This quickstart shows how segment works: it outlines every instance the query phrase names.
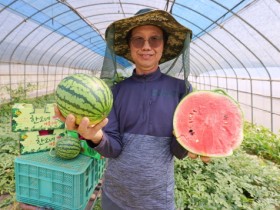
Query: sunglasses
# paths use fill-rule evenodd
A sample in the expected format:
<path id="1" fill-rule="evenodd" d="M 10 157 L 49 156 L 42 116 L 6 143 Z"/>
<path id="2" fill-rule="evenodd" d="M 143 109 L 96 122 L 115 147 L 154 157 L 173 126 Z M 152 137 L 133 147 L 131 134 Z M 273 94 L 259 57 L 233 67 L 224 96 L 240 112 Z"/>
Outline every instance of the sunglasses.
<path id="1" fill-rule="evenodd" d="M 130 39 L 130 43 L 134 46 L 132 47 L 138 48 L 142 48 L 145 44 L 146 41 L 148 41 L 148 42 L 150 46 L 150 47 L 155 48 L 159 47 L 162 44 L 163 38 L 162 36 L 151 36 L 153 37 L 149 37 L 148 40 L 146 40 L 142 37 L 133 37 Z"/>

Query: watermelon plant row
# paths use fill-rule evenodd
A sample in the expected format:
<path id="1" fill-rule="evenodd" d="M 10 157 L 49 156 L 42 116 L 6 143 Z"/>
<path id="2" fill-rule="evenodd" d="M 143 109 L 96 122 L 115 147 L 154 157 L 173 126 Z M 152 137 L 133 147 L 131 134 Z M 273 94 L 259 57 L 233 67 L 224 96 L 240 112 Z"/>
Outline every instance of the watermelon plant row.
<path id="1" fill-rule="evenodd" d="M 247 153 L 257 155 L 262 158 L 268 160 L 269 160 L 279 165 L 280 165 L 280 135 L 278 134 L 272 133 L 269 129 L 259 125 L 255 125 L 251 123 L 247 122 L 245 122 L 244 131 L 244 141 L 242 145 L 242 147 Z"/>
<path id="2" fill-rule="evenodd" d="M 211 163 L 207 165 L 198 160 L 185 159 L 181 161 L 175 160 L 176 202 L 179 209 L 202 210 L 220 210 L 224 209 L 237 210 L 278 210 L 280 207 L 280 171 L 279 166 L 271 162 L 268 162 L 255 156 L 249 155 L 241 149 L 236 151 L 233 155 L 225 158 L 221 158 L 213 159 Z"/>
<path id="3" fill-rule="evenodd" d="M 267 129 L 246 122 L 244 132 L 244 140 L 240 148 L 231 156 L 224 158 L 214 158 L 210 164 L 206 165 L 198 160 L 191 160 L 187 158 L 183 160 L 175 160 L 176 198 L 176 202 L 178 209 L 204 210 L 235 209 L 250 209 L 254 210 L 261 209 L 276 210 L 280 208 L 280 166 L 279 157 L 280 145 L 279 134 L 273 134 Z M 0 157 L 1 161 L 0 166 L 0 173 L 1 177 L 0 186 L 0 209 L 6 209 L 13 208 L 17 205 L 15 199 L 14 167 L 13 163 L 15 156 L 19 155 L 18 138 L 16 134 L 10 131 L 10 117 L 12 103 L 9 104 L 0 105 Z M 54 95 L 50 95 L 41 98 L 26 100 L 20 100 L 28 103 L 32 103 L 36 107 L 42 107 L 47 103 L 55 102 Z"/>

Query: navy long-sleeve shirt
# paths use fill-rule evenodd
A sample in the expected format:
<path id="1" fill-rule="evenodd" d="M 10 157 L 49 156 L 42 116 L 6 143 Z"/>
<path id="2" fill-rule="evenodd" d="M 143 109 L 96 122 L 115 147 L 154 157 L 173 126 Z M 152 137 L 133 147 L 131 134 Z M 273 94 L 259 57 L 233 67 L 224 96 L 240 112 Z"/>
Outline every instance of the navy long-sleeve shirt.
<path id="1" fill-rule="evenodd" d="M 115 158 L 121 153 L 123 144 L 122 137 L 124 133 L 128 133 L 146 135 L 161 137 L 173 137 L 170 147 L 172 154 L 181 159 L 187 155 L 187 151 L 179 144 L 173 135 L 173 117 L 176 107 L 182 98 L 187 93 L 184 81 L 164 74 L 158 69 L 157 71 L 147 75 L 138 75 L 134 72 L 132 76 L 114 86 L 112 90 L 114 99 L 113 107 L 108 117 L 109 121 L 103 130 L 104 134 L 101 141 L 98 145 L 94 145 L 91 141 L 89 144 L 91 146 L 102 155 L 109 158 Z"/>

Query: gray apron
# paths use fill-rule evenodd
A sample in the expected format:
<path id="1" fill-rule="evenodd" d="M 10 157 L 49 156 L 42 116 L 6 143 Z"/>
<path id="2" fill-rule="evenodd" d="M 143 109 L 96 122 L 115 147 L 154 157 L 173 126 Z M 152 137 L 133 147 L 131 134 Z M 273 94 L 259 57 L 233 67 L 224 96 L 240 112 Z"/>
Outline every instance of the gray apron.
<path id="1" fill-rule="evenodd" d="M 123 149 L 120 155 L 116 158 L 109 159 L 107 168 L 105 174 L 105 179 L 103 189 L 103 193 L 106 194 L 106 199 L 109 199 L 121 209 L 126 210 L 175 210 L 174 197 L 174 163 L 173 156 L 170 151 L 171 137 L 158 137 L 145 135 L 131 134 L 125 134 L 123 137 Z M 105 203 L 102 208 L 104 210 L 114 210 L 112 209 L 106 209 Z"/>

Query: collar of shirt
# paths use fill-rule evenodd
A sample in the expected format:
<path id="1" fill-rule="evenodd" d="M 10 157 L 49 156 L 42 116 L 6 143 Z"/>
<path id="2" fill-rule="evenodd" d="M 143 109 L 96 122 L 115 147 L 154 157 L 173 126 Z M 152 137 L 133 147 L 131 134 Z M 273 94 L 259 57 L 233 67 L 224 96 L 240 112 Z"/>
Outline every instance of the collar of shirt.
<path id="1" fill-rule="evenodd" d="M 159 67 L 155 72 L 148 74 L 138 75 L 136 74 L 136 70 L 134 69 L 133 71 L 132 78 L 137 81 L 153 81 L 161 77 L 162 74 Z"/>

